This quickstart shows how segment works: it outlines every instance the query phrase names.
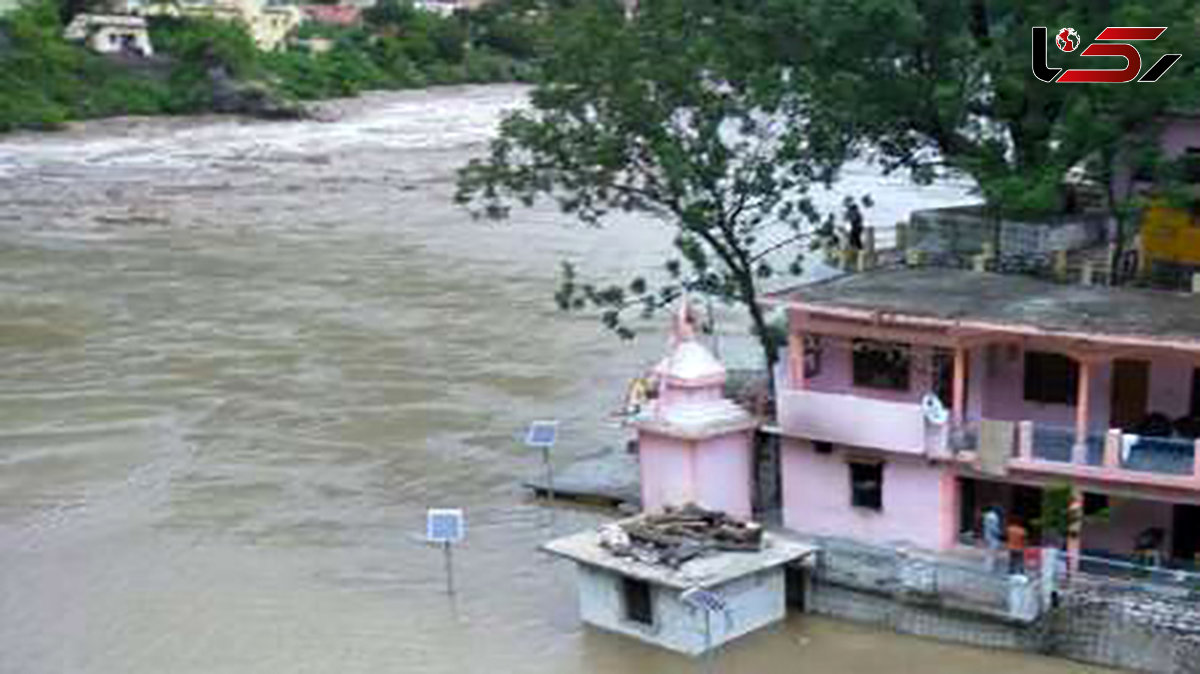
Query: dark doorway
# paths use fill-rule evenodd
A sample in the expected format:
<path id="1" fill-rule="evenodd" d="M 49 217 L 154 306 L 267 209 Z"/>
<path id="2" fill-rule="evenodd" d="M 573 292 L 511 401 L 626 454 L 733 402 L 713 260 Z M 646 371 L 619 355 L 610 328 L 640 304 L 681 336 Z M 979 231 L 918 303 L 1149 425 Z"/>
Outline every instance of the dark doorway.
<path id="1" fill-rule="evenodd" d="M 1130 428 L 1141 422 L 1146 417 L 1148 400 L 1149 362 L 1140 360 L 1114 360 L 1112 367 L 1111 394 L 1111 427 L 1125 429 Z"/>
<path id="2" fill-rule="evenodd" d="M 1176 504 L 1174 508 L 1173 517 L 1173 527 L 1172 556 L 1175 560 L 1194 564 L 1200 562 L 1200 505 Z"/>
<path id="3" fill-rule="evenodd" d="M 1040 532 L 1036 532 L 1033 524 L 1041 518 L 1042 489 L 1024 485 L 1012 485 L 1012 503 L 1006 524 L 1010 524 L 1015 521 L 1020 523 L 1030 534 L 1029 544 L 1037 544 L 1040 540 Z"/>
<path id="4" fill-rule="evenodd" d="M 966 534 L 979 531 L 979 523 L 977 519 L 977 482 L 969 478 L 960 478 L 960 499 L 959 534 Z"/>
<path id="5" fill-rule="evenodd" d="M 653 613 L 652 592 L 649 583 L 626 577 L 622 577 L 622 590 L 625 616 L 627 620 L 646 625 L 654 625 Z"/>
<path id="6" fill-rule="evenodd" d="M 785 566 L 785 583 L 786 603 L 793 609 L 802 612 L 806 610 L 805 595 L 806 570 L 798 564 Z"/>

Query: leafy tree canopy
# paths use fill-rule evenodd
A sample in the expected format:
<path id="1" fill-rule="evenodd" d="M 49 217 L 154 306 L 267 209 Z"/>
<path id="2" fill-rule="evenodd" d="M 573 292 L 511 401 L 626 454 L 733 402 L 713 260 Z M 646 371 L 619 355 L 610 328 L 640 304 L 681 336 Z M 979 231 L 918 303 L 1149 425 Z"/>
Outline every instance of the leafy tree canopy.
<path id="1" fill-rule="evenodd" d="M 529 205 L 546 198 L 582 223 L 599 226 L 611 212 L 635 211 L 652 215 L 675 232 L 676 256 L 665 263 L 669 275 L 659 288 L 641 277 L 602 288 L 580 282 L 568 264 L 557 299 L 563 309 L 602 308 L 604 322 L 624 337 L 633 336 L 621 310 L 637 307 L 647 314 L 673 299 L 686 285 L 745 305 L 769 365 L 777 359 L 757 300 L 762 281 L 780 272 L 800 272 L 802 242 L 827 224 L 810 199 L 810 186 L 832 181 L 846 146 L 840 127 L 829 123 L 794 83 L 798 75 L 776 63 L 768 49 L 771 26 L 752 8 L 757 3 L 714 0 L 662 0 L 643 4 L 640 12 L 627 23 L 619 3 L 589 3 L 558 16 L 554 38 L 545 58 L 544 78 L 531 95 L 531 107 L 507 116 L 485 159 L 474 161 L 461 172 L 458 198 L 481 214 L 503 219 L 513 204 Z"/>
<path id="2" fill-rule="evenodd" d="M 989 204 L 1014 213 L 1055 211 L 1061 206 L 1062 175 L 1082 162 L 1097 181 L 1107 182 L 1114 167 L 1136 161 L 1162 114 L 1178 109 L 1195 109 L 1200 88 L 1194 52 L 1200 8 L 1191 0 L 891 0 L 770 0 L 771 10 L 790 18 L 778 21 L 774 45 L 781 59 L 810 69 L 820 98 L 889 168 L 908 168 L 921 180 L 929 180 L 939 164 L 973 176 Z M 1137 42 L 1145 73 L 1164 52 L 1185 55 L 1157 84 L 1047 84 L 1033 77 L 1030 59 L 1033 26 L 1047 26 L 1049 65 L 1054 68 L 1122 68 L 1123 57 L 1080 57 L 1078 52 L 1107 26 L 1169 26 L 1156 42 Z M 1075 53 L 1063 53 L 1053 45 L 1053 34 L 1066 25 L 1077 30 L 1083 44 Z"/>

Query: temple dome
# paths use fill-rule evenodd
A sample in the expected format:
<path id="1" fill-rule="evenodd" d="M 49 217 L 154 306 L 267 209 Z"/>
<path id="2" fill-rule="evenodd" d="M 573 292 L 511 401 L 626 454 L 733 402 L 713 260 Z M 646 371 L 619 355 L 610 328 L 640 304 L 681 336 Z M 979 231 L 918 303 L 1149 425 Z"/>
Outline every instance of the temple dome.
<path id="1" fill-rule="evenodd" d="M 687 340 L 679 343 L 664 363 L 667 376 L 677 384 L 707 384 L 723 382 L 726 375 L 726 369 L 709 350 L 701 344 L 693 340 Z"/>

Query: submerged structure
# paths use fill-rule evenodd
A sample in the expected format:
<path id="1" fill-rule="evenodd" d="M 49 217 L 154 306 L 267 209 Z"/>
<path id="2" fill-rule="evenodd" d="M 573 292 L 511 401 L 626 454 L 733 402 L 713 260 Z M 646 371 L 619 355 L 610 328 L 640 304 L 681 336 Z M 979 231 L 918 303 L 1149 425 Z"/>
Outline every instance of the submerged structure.
<path id="1" fill-rule="evenodd" d="M 724 514 L 692 507 L 668 510 L 657 516 L 645 515 L 552 541 L 544 549 L 577 564 L 580 616 L 585 623 L 689 655 L 698 655 L 756 630 L 783 620 L 786 614 L 785 566 L 811 556 L 815 546 L 765 533 L 759 527 L 728 519 Z M 712 596 L 707 608 L 690 601 L 688 593 Z"/>

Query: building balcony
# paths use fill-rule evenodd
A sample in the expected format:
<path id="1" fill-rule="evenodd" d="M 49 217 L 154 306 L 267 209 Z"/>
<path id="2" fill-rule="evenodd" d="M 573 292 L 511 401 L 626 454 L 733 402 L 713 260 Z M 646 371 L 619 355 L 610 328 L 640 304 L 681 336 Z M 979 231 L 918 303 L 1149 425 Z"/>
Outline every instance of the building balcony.
<path id="1" fill-rule="evenodd" d="M 806 390 L 780 390 L 777 408 L 779 429 L 783 434 L 817 441 L 917 455 L 942 452 L 947 445 L 945 427 L 932 426 L 926 422 L 922 409 L 919 404 L 878 400 L 858 396 Z"/>
<path id="2" fill-rule="evenodd" d="M 1077 436 L 1075 429 L 1060 426 L 1024 421 L 1013 425 L 1012 446 L 997 446 L 990 451 L 1009 457 L 1005 467 L 1021 471 L 1135 485 L 1200 490 L 1200 441 L 1187 438 L 1139 436 L 1114 429 L 1104 433 L 1088 433 L 1083 439 Z M 959 455 L 961 461 L 975 462 L 985 450 L 979 446 L 978 434 L 970 434 L 971 441 Z"/>
<path id="3" fill-rule="evenodd" d="M 872 399 L 859 396 L 808 390 L 785 389 L 780 392 L 777 409 L 779 431 L 785 435 L 815 441 L 946 459 L 956 458 L 961 462 L 1045 475 L 1166 488 L 1200 490 L 1200 441 L 1182 438 L 1144 437 L 1115 430 L 1088 434 L 1080 443 L 1074 428 L 1028 421 L 1007 423 L 1012 435 L 990 436 L 991 450 L 983 449 L 986 420 L 972 420 L 959 429 L 929 424 L 919 404 Z"/>

